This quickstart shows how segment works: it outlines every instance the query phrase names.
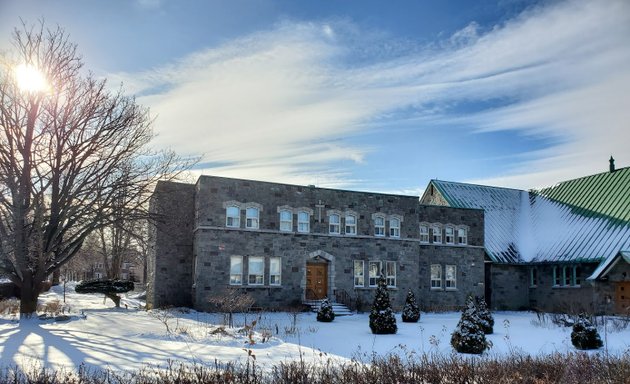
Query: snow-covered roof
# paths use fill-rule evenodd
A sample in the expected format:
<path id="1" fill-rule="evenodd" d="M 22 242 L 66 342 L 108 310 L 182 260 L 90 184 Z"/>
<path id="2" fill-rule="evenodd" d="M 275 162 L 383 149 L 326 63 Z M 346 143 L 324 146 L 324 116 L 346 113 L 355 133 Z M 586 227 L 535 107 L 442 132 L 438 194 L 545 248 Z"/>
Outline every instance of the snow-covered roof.
<path id="1" fill-rule="evenodd" d="M 604 262 L 613 259 L 621 250 L 630 249 L 630 167 L 562 182 L 552 187 L 530 192 L 512 189 L 435 180 L 430 181 L 450 206 L 465 208 L 480 208 L 485 210 L 485 246 L 488 254 L 495 262 Z"/>

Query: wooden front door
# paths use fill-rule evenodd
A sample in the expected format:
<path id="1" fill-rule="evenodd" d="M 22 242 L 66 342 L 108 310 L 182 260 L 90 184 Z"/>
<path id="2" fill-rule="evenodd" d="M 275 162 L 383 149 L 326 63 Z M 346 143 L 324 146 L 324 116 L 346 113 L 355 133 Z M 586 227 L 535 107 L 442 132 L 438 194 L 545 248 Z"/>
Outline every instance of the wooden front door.
<path id="1" fill-rule="evenodd" d="M 615 312 L 621 314 L 628 314 L 630 307 L 630 282 L 620 282 L 616 283 L 615 294 Z"/>
<path id="2" fill-rule="evenodd" d="M 306 299 L 311 300 L 318 300 L 327 297 L 327 288 L 328 284 L 327 271 L 327 264 L 307 264 L 306 279 Z"/>

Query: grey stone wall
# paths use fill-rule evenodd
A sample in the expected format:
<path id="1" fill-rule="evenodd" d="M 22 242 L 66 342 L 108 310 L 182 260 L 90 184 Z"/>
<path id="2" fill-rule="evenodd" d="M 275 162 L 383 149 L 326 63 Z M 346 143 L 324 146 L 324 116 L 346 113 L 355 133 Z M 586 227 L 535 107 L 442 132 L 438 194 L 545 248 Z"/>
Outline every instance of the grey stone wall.
<path id="1" fill-rule="evenodd" d="M 580 286 L 558 286 L 554 285 L 553 274 L 553 266 L 560 268 L 566 266 L 570 268 L 576 264 L 539 264 L 523 267 L 527 278 L 527 284 L 529 288 L 529 293 L 530 307 L 539 310 L 547 312 L 555 312 L 576 314 L 581 312 L 594 313 L 596 309 L 596 301 L 595 292 L 591 283 L 585 279 L 590 276 L 596 267 L 596 264 L 579 264 L 579 274 Z M 537 283 L 535 287 L 530 287 L 530 270 L 535 267 L 537 271 Z"/>
<path id="2" fill-rule="evenodd" d="M 365 261 L 365 279 L 368 286 L 367 266 L 369 261 L 396 261 L 397 287 L 390 292 L 394 308 L 401 309 L 408 289 L 412 289 L 425 308 L 454 308 L 463 305 L 467 294 L 483 295 L 483 211 L 420 205 L 417 197 L 358 192 L 203 176 L 197 181 L 196 212 L 194 280 L 196 284 L 194 292 L 195 307 L 207 310 L 209 297 L 221 293 L 229 287 L 230 256 L 244 256 L 244 281 L 247 275 L 247 257 L 264 255 L 266 263 L 265 284 L 261 286 L 242 286 L 256 301 L 259 307 L 285 307 L 301 302 L 305 295 L 306 263 L 318 260 L 329 265 L 329 296 L 333 298 L 335 293 L 346 292 L 361 309 L 369 308 L 373 299 L 374 287 L 354 287 L 353 260 Z M 468 227 L 468 245 L 421 244 L 419 240 L 419 222 L 459 225 Z M 292 232 L 280 232 L 278 207 L 307 208 L 313 212 L 310 223 L 311 230 L 309 234 L 296 233 L 297 218 L 294 214 Z M 457 265 L 457 290 L 430 290 L 430 264 Z M 357 214 L 357 235 L 345 235 L 343 218 L 341 223 L 342 233 L 338 235 L 328 235 L 328 211 L 344 212 L 351 211 Z M 373 214 L 394 215 L 402 217 L 400 239 L 374 236 Z M 268 285 L 268 257 L 282 257 L 282 285 L 278 287 Z M 255 203 L 262 207 L 260 215 L 260 228 L 256 230 L 244 229 L 246 203 Z M 225 202 L 241 203 L 241 228 L 226 228 Z"/>
<path id="3" fill-rule="evenodd" d="M 150 245 L 147 264 L 147 307 L 154 308 L 170 305 L 177 306 L 190 306 L 192 302 L 192 284 L 194 201 L 195 185 L 169 182 L 158 182 L 150 203 L 150 211 L 155 217 L 154 225 L 150 225 L 149 238 Z"/>
<path id="4" fill-rule="evenodd" d="M 491 278 L 491 304 L 493 310 L 518 310 L 528 308 L 530 306 L 528 294 L 529 283 L 527 273 L 527 268 L 524 266 L 493 263 L 490 268 Z"/>

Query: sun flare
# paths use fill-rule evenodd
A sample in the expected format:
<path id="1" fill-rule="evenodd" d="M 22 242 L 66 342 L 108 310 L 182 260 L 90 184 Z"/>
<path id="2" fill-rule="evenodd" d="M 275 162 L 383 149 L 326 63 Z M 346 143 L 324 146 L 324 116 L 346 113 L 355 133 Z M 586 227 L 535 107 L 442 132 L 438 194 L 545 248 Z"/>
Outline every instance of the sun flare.
<path id="1" fill-rule="evenodd" d="M 48 87 L 48 83 L 44 75 L 38 68 L 33 65 L 29 64 L 19 64 L 15 69 L 15 75 L 17 82 L 19 88 L 24 91 L 31 92 L 36 92 L 45 91 Z"/>

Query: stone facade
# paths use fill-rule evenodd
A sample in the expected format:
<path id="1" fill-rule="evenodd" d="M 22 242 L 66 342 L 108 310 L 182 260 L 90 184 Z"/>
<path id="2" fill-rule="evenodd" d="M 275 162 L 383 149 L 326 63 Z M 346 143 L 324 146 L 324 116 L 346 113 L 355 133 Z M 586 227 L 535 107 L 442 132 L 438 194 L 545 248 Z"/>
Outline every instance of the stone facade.
<path id="1" fill-rule="evenodd" d="M 394 308 L 401 309 L 408 289 L 413 290 L 424 308 L 452 309 L 463 305 L 466 295 L 484 295 L 483 210 L 419 205 L 419 197 L 348 191 L 206 176 L 201 176 L 196 185 L 159 185 L 151 209 L 159 209 L 166 217 L 154 234 L 155 246 L 149 270 L 150 280 L 155 282 L 148 292 L 148 304 L 155 306 L 192 304 L 196 309 L 209 310 L 209 299 L 231 288 L 242 289 L 256 300 L 255 306 L 269 308 L 284 308 L 298 304 L 309 296 L 308 275 L 316 264 L 323 266 L 327 279 L 323 290 L 330 299 L 344 300 L 352 307 L 366 310 L 372 302 L 376 284 L 369 272 L 371 266 L 390 278 L 390 293 Z M 420 241 L 419 223 L 439 224 L 443 232 L 443 241 L 438 243 Z M 447 245 L 446 228 L 465 230 L 466 236 L 463 243 L 456 237 Z M 440 270 L 440 283 L 431 283 L 431 265 Z M 280 270 L 272 272 L 272 261 L 280 264 Z M 249 271 L 253 269 L 263 267 L 263 273 Z M 355 276 L 359 270 L 364 276 Z M 297 222 L 307 216 L 307 221 Z"/>

